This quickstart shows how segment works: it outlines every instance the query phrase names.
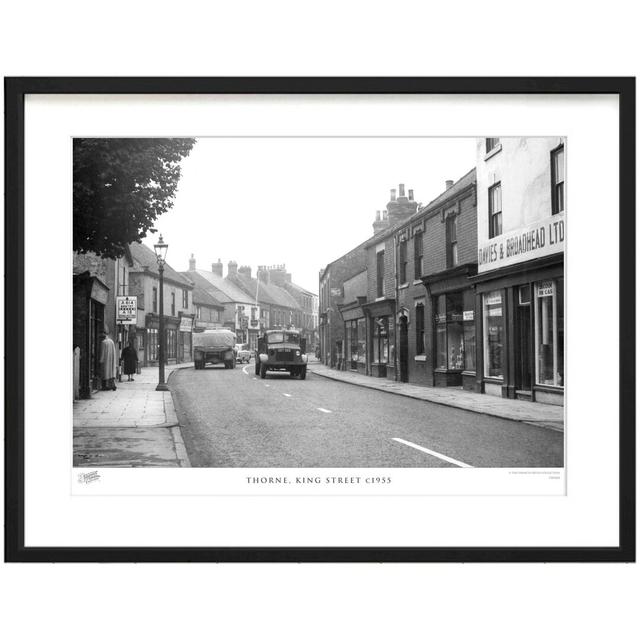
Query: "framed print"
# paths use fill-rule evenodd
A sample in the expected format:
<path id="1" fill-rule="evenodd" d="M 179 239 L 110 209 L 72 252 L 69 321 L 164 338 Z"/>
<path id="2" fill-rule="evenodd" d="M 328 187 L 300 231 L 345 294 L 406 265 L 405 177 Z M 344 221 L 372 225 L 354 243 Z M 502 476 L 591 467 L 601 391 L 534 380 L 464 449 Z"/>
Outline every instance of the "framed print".
<path id="1" fill-rule="evenodd" d="M 631 78 L 7 78 L 5 82 L 6 120 L 6 559 L 10 561 L 562 562 L 635 561 L 635 80 Z"/>

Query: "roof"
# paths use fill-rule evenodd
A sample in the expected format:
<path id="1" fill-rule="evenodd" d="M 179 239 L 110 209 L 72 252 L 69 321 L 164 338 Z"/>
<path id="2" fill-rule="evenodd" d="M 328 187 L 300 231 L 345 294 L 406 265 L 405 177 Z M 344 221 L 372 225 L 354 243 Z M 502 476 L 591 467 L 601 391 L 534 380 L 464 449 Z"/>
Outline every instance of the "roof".
<path id="1" fill-rule="evenodd" d="M 159 276 L 158 264 L 155 253 L 152 249 L 143 244 L 135 242 L 129 245 L 130 250 L 134 263 L 134 271 L 136 262 L 142 267 L 146 267 L 149 272 Z M 165 263 L 164 270 L 164 279 L 170 280 L 178 284 L 186 286 L 193 286 L 192 282 L 176 271 L 167 263 Z"/>
<path id="2" fill-rule="evenodd" d="M 225 279 L 235 282 L 255 300 L 257 295 L 259 303 L 268 304 L 300 310 L 300 306 L 293 296 L 283 288 L 272 283 L 265 283 L 264 281 L 253 278 L 239 272 L 231 276 L 229 276 Z"/>
<path id="3" fill-rule="evenodd" d="M 310 291 L 292 282 L 288 282 L 286 287 L 291 287 L 300 293 L 312 296 L 318 297 L 318 294 Z"/>
<path id="4" fill-rule="evenodd" d="M 404 218 L 392 226 L 383 229 L 377 233 L 365 243 L 369 246 L 390 235 L 397 230 L 402 228 L 413 221 L 417 220 L 439 208 L 445 202 L 453 198 L 476 182 L 476 169 L 474 167 L 451 186 L 427 204 L 422 206 L 413 214 L 407 218 Z"/>
<path id="5" fill-rule="evenodd" d="M 255 298 L 252 298 L 239 287 L 227 279 L 220 276 L 211 271 L 196 269 L 198 270 L 186 272 L 188 277 L 211 293 L 217 299 L 222 302 L 238 302 L 244 304 L 255 304 Z"/>
<path id="6" fill-rule="evenodd" d="M 194 304 L 204 306 L 212 307 L 216 307 L 224 309 L 224 305 L 216 299 L 213 295 L 203 288 L 197 285 L 196 285 L 193 291 L 192 298 Z"/>

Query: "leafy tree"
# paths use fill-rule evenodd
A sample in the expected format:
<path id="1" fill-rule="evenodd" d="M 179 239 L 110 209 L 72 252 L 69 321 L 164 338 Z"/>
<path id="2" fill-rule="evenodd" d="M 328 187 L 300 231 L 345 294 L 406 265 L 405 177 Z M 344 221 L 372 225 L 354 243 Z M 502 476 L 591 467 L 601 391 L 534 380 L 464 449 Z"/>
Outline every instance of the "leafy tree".
<path id="1" fill-rule="evenodd" d="M 110 138 L 92 139 L 76 138 L 73 142 L 73 249 L 79 253 L 93 252 L 105 258 L 116 258 L 122 256 L 126 245 L 144 238 L 148 232 L 155 232 L 154 221 L 172 206 L 180 175 L 180 161 L 188 155 L 195 143 L 195 139 L 179 138 L 152 138 L 142 139 Z"/>

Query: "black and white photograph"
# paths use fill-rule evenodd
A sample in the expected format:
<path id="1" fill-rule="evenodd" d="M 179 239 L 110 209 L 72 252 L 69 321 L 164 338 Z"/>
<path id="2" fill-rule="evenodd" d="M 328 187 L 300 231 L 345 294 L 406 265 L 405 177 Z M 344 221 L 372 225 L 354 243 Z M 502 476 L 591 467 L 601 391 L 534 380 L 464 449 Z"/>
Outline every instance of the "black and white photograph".
<path id="1" fill-rule="evenodd" d="M 564 137 L 348 137 L 227 137 L 177 138 L 73 138 L 73 463 L 82 485 L 91 482 L 90 467 L 184 467 L 276 469 L 506 468 L 564 470 L 565 449 L 565 248 L 567 241 L 567 145 Z M 323 482 L 384 485 L 391 481 L 385 474 L 360 472 L 325 476 Z M 319 483 L 317 473 L 290 476 L 256 472 L 248 484 Z"/>

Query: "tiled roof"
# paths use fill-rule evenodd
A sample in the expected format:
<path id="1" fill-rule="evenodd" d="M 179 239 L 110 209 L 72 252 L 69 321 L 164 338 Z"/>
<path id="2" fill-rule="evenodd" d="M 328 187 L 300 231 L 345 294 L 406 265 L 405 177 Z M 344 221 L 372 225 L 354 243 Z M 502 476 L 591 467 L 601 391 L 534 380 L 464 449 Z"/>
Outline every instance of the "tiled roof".
<path id="1" fill-rule="evenodd" d="M 204 279 L 209 284 L 203 288 L 210 290 L 213 288 L 212 294 L 222 302 L 224 298 L 215 292 L 217 291 L 221 293 L 228 299 L 224 302 L 230 301 L 237 302 L 244 304 L 255 304 L 255 298 L 252 298 L 239 287 L 227 279 L 219 276 L 211 271 L 202 270 L 188 271 L 189 277 L 194 273 Z"/>
<path id="2" fill-rule="evenodd" d="M 135 262 L 143 267 L 147 267 L 149 272 L 159 275 L 158 266 L 156 256 L 154 251 L 145 245 L 140 243 L 131 243 L 129 246 L 134 263 L 133 269 L 135 272 Z M 186 278 L 175 270 L 167 263 L 165 263 L 164 270 L 164 278 L 179 284 L 192 286 L 190 280 Z"/>
<path id="3" fill-rule="evenodd" d="M 192 297 L 194 304 L 207 306 L 212 307 L 218 307 L 223 309 L 224 307 L 223 303 L 219 301 L 209 292 L 205 289 L 197 285 L 196 285 L 193 291 Z"/>
<path id="4" fill-rule="evenodd" d="M 258 279 L 250 277 L 241 273 L 237 273 L 232 276 L 228 276 L 226 279 L 236 283 L 252 297 L 255 302 L 257 291 L 258 301 L 263 304 L 268 304 L 300 310 L 301 308 L 295 299 L 283 288 L 271 283 L 266 283 L 260 279 L 258 286 Z"/>

